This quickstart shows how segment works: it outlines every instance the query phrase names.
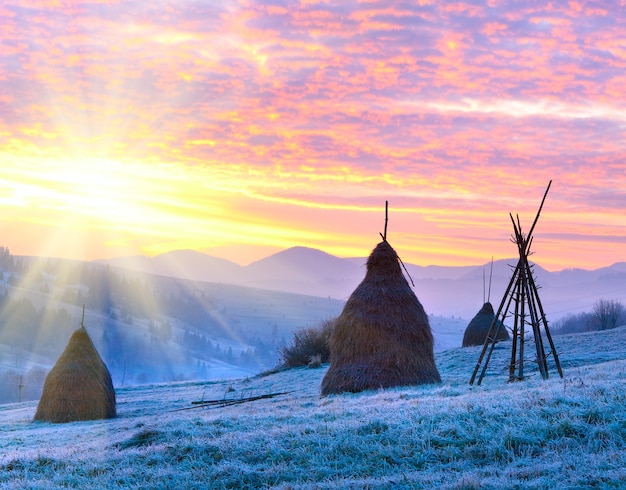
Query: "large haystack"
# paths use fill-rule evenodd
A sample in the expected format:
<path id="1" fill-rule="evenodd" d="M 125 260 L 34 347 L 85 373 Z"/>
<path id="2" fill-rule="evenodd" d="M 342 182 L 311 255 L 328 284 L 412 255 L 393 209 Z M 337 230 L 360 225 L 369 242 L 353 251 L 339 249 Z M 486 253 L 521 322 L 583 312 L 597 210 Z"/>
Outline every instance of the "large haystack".
<path id="1" fill-rule="evenodd" d="M 81 327 L 73 333 L 64 351 L 53 368 L 48 374 L 45 381 L 41 398 L 34 419 L 58 423 L 76 421 L 112 418 L 116 416 L 116 398 L 110 374 L 92 342 L 85 328 Z"/>
<path id="2" fill-rule="evenodd" d="M 330 366 L 323 379 L 321 389 L 322 395 L 345 392 L 358 392 L 364 390 L 406 385 L 414 385 L 441 382 L 440 376 L 435 365 L 432 334 L 426 313 L 403 275 L 397 254 L 386 240 L 377 245 L 368 259 L 366 276 L 349 298 L 341 314 L 337 319 L 330 340 Z"/>
<path id="3" fill-rule="evenodd" d="M 486 302 L 480 310 L 470 322 L 465 331 L 462 344 L 462 347 L 476 346 L 484 344 L 495 317 L 493 308 L 490 302 Z M 500 341 L 505 340 L 509 340 L 510 338 L 507 328 L 499 321 L 500 328 L 498 330 L 495 340 Z"/>

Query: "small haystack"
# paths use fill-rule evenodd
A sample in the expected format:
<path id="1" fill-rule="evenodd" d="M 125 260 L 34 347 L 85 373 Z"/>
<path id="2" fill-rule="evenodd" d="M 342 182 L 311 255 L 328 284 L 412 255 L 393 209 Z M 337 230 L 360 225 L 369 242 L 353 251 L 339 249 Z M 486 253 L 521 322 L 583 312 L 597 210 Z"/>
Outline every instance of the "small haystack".
<path id="1" fill-rule="evenodd" d="M 490 302 L 486 302 L 480 310 L 470 322 L 465 331 L 462 344 L 462 347 L 476 346 L 484 344 L 495 317 L 494 309 Z M 500 341 L 509 340 L 510 338 L 507 328 L 503 325 L 501 321 L 498 321 L 500 327 L 498 330 L 495 341 Z"/>
<path id="2" fill-rule="evenodd" d="M 397 254 L 387 241 L 383 240 L 372 252 L 368 259 L 366 276 L 349 298 L 341 314 L 337 319 L 330 340 L 330 366 L 323 379 L 321 389 L 322 395 L 398 386 L 437 383 L 441 381 L 434 359 L 433 338 L 426 313 L 404 277 Z"/>
<path id="3" fill-rule="evenodd" d="M 115 393 L 109 371 L 92 342 L 85 328 L 82 326 L 73 333 L 64 351 L 53 368 L 46 377 L 41 398 L 34 419 L 57 423 L 76 421 L 112 418 L 116 416 L 116 402 Z"/>

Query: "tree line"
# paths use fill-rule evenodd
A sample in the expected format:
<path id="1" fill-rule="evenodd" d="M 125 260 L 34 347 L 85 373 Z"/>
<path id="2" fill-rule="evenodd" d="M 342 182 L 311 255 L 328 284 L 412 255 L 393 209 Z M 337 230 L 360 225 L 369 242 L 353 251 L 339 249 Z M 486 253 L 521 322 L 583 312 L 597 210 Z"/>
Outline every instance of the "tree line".
<path id="1" fill-rule="evenodd" d="M 622 303 L 616 300 L 601 299 L 594 304 L 591 312 L 583 312 L 576 314 L 570 314 L 552 323 L 550 330 L 554 335 L 606 330 L 615 328 L 626 324 L 626 309 Z"/>

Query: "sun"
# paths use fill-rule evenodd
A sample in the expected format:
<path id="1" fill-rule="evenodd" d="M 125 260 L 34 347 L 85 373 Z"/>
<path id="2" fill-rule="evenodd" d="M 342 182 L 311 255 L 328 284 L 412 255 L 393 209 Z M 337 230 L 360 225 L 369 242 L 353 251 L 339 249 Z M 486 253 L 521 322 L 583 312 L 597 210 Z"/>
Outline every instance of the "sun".
<path id="1" fill-rule="evenodd" d="M 36 160 L 22 160 L 0 170 L 0 180 L 6 184 L 0 199 L 4 217 L 0 223 L 10 237 L 24 236 L 31 254 L 42 255 L 49 253 L 53 256 L 82 258 L 93 253 L 89 250 L 97 243 L 116 242 L 119 247 L 130 235 L 145 231 L 147 221 L 158 221 L 153 209 L 147 205 L 145 196 L 155 194 L 154 189 L 149 189 L 145 166 L 110 160 L 91 158 L 76 158 L 59 160 L 46 159 Z"/>
<path id="2" fill-rule="evenodd" d="M 89 159 L 59 162 L 47 176 L 48 181 L 43 190 L 52 194 L 54 205 L 73 215 L 88 218 L 87 223 L 95 224 L 100 221 L 122 224 L 136 219 L 139 212 L 138 197 L 142 191 L 141 186 L 141 181 L 131 167 L 112 160 Z"/>
<path id="3" fill-rule="evenodd" d="M 235 243 L 247 243 L 251 240 L 271 240 L 276 232 L 264 222 L 259 223 L 238 211 L 241 192 L 234 178 L 213 168 L 173 163 L 77 157 L 62 159 L 20 160 L 9 168 L 0 168 L 0 181 L 8 184 L 9 190 L 0 189 L 0 233 L 14 238 L 10 248 L 19 250 L 23 254 L 88 260 L 131 255 L 154 255 L 178 249 L 203 249 Z"/>

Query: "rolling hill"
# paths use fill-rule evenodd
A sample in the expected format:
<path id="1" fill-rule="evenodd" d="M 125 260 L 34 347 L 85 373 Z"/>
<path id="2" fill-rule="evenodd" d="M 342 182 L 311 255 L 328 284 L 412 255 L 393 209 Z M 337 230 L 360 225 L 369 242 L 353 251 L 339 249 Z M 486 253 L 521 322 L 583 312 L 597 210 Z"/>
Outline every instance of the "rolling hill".
<path id="1" fill-rule="evenodd" d="M 435 354 L 443 383 L 320 397 L 319 388 L 326 369 L 300 369 L 224 381 L 183 382 L 118 388 L 118 418 L 110 420 L 56 424 L 32 422 L 37 402 L 0 405 L 0 487 L 9 489 L 26 488 L 206 488 L 347 489 L 420 488 L 465 489 L 534 488 L 548 489 L 622 488 L 626 477 L 626 422 L 623 408 L 626 401 L 626 332 L 625 328 L 596 333 L 560 336 L 557 343 L 565 376 L 561 380 L 551 367 L 551 379 L 544 381 L 532 370 L 525 382 L 507 383 L 506 369 L 510 347 L 505 343 L 495 351 L 487 377 L 480 386 L 469 386 L 468 380 L 480 348 L 453 349 Z M 220 400 L 237 404 L 197 406 L 192 401 Z"/>
<path id="2" fill-rule="evenodd" d="M 45 373 L 54 363 L 72 332 L 80 323 L 82 305 L 86 306 L 85 325 L 112 372 L 116 386 L 140 383 L 196 379 L 217 379 L 255 374 L 276 364 L 280 348 L 291 341 L 294 331 L 317 324 L 339 314 L 347 297 L 363 278 L 365 258 L 342 259 L 314 249 L 294 247 L 244 267 L 225 260 L 190 251 L 174 252 L 153 258 L 136 257 L 93 263 L 34 257 L 17 257 L 20 266 L 13 271 L 4 271 L 0 280 L 0 300 L 6 302 L 0 310 L 0 402 L 38 397 Z M 484 292 L 483 279 L 490 265 L 471 267 L 418 266 L 406 264 L 415 292 L 429 315 L 437 352 L 459 346 L 466 326 L 482 305 Z M 597 299 L 608 298 L 626 302 L 626 262 L 593 271 L 573 269 L 550 273 L 536 264 L 535 270 L 543 304 L 550 322 L 571 312 L 589 311 Z M 490 298 L 496 308 L 510 277 L 513 260 L 494 262 Z"/>
<path id="3" fill-rule="evenodd" d="M 221 379 L 252 375 L 277 365 L 280 349 L 291 341 L 296 330 L 313 326 L 338 315 L 343 307 L 343 300 L 226 283 L 202 281 L 174 277 L 164 274 L 141 272 L 107 264 L 81 262 L 39 257 L 19 257 L 13 270 L 3 272 L 0 282 L 0 403 L 38 398 L 46 372 L 53 366 L 73 331 L 80 325 L 83 304 L 85 308 L 84 324 L 110 370 L 116 387 L 153 382 L 198 379 Z M 229 268 L 223 261 L 199 256 L 195 253 L 182 252 L 162 257 L 157 263 L 168 263 L 169 271 L 184 274 L 185 270 L 203 271 Z M 462 319 L 430 316 L 437 351 L 460 345 L 465 323 Z M 283 269 L 275 268 L 275 277 L 289 281 L 289 266 L 298 265 L 303 249 L 285 252 Z M 346 263 L 334 258 L 327 273 Z M 193 267 L 198 258 L 206 265 Z M 314 276 L 316 269 L 310 266 L 309 275 Z M 261 263 L 258 267 L 262 272 L 266 266 Z"/>

